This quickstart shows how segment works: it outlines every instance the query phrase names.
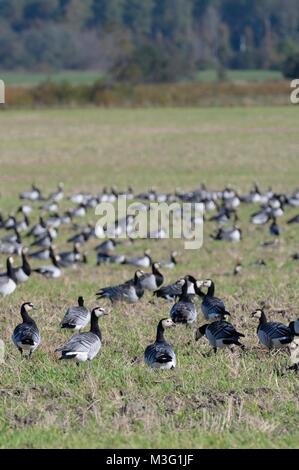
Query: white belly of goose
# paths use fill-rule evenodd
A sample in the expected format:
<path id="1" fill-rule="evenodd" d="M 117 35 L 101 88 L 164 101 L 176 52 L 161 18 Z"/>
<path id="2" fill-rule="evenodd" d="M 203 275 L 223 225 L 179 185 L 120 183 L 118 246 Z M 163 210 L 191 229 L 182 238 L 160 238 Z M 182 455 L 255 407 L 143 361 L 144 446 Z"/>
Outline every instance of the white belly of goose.
<path id="1" fill-rule="evenodd" d="M 5 278 L 6 282 L 1 283 L 1 278 L 0 281 L 0 293 L 2 296 L 6 296 L 12 294 L 16 288 L 16 284 L 13 280 L 9 278 Z"/>
<path id="2" fill-rule="evenodd" d="M 16 278 L 19 283 L 24 283 L 24 282 L 28 281 L 29 277 L 23 270 L 23 269 L 19 268 L 21 269 L 16 270 L 15 273 Z"/>

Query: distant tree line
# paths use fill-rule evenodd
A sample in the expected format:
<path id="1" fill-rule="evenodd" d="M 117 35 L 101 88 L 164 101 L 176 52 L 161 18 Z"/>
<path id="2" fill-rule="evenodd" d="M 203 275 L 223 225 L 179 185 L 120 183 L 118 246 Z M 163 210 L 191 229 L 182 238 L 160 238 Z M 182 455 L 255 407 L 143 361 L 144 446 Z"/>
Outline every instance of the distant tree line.
<path id="1" fill-rule="evenodd" d="M 299 0 L 0 0 L 0 69 L 6 69 L 51 72 L 64 69 L 97 69 L 117 80 L 135 83 L 176 81 L 191 78 L 200 69 L 215 67 L 223 76 L 226 68 L 244 69 L 248 68 L 284 68 L 286 75 L 290 75 L 290 67 L 296 70 L 299 48 Z"/>

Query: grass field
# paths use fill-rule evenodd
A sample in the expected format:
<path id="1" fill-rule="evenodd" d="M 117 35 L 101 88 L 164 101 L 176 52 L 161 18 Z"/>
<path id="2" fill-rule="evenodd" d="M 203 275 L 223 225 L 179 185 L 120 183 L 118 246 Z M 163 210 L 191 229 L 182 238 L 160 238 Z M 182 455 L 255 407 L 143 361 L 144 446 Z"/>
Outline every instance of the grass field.
<path id="1" fill-rule="evenodd" d="M 102 73 L 98 71 L 65 71 L 50 73 L 37 73 L 13 72 L 0 72 L 0 79 L 4 80 L 7 86 L 17 85 L 34 86 L 47 80 L 59 83 L 60 82 L 67 81 L 73 84 L 82 84 L 86 85 L 94 83 L 97 80 L 102 77 Z M 228 70 L 226 74 L 227 80 L 236 81 L 256 81 L 277 80 L 282 79 L 282 75 L 280 71 L 262 70 Z M 197 77 L 199 81 L 208 82 L 217 80 L 217 75 L 216 71 L 211 69 L 199 72 Z"/>
<path id="2" fill-rule="evenodd" d="M 100 321 L 104 342 L 101 354 L 93 362 L 79 366 L 57 362 L 53 352 L 69 335 L 59 330 L 59 323 L 67 306 L 75 303 L 78 295 L 84 295 L 88 306 L 96 305 L 95 294 L 98 288 L 128 279 L 135 269 L 122 266 L 96 267 L 91 245 L 89 251 L 89 266 L 66 270 L 61 280 L 50 282 L 35 276 L 8 298 L 0 299 L 0 336 L 6 343 L 5 363 L 0 365 L 0 447 L 70 447 L 116 448 L 127 447 L 174 448 L 299 447 L 298 377 L 284 372 L 288 361 L 287 353 L 269 354 L 258 345 L 255 333 L 256 323 L 248 314 L 265 301 L 271 318 L 285 321 L 299 317 L 299 264 L 289 258 L 298 247 L 298 228 L 284 225 L 286 217 L 299 212 L 291 209 L 282 219 L 284 230 L 280 243 L 275 247 L 264 249 L 259 244 L 269 238 L 267 229 L 248 226 L 249 215 L 255 208 L 249 205 L 240 211 L 244 240 L 236 245 L 211 241 L 209 235 L 215 227 L 206 222 L 204 244 L 201 250 L 184 252 L 182 242 L 166 241 L 138 241 L 135 247 L 127 247 L 127 254 L 150 247 L 155 259 L 165 258 L 173 247 L 178 248 L 180 264 L 173 270 L 165 272 L 167 283 L 187 273 L 216 280 L 216 295 L 223 298 L 237 328 L 245 333 L 246 351 L 220 351 L 216 356 L 208 354 L 210 349 L 205 340 L 195 343 L 193 329 L 178 328 L 167 335 L 177 352 L 178 368 L 172 371 L 161 373 L 146 368 L 142 359 L 144 348 L 154 337 L 158 320 L 168 315 L 170 306 L 162 301 L 150 304 L 148 294 L 135 306 L 119 305 L 109 309 L 109 316 Z M 82 189 L 95 192 L 115 183 L 121 190 L 131 184 L 137 191 L 153 186 L 168 192 L 176 188 L 191 189 L 204 182 L 210 187 L 221 188 L 230 183 L 246 193 L 254 180 L 264 188 L 271 184 L 277 191 L 289 191 L 298 186 L 298 110 L 292 106 L 275 108 L 116 110 L 8 111 L 0 114 L 1 209 L 6 213 L 16 207 L 18 193 L 35 181 L 47 193 L 54 190 L 59 181 L 64 181 L 67 193 Z M 28 299 L 39 307 L 35 314 L 44 341 L 31 361 L 22 360 L 10 341 L 12 330 L 19 320 L 19 304 Z M 232 273 L 237 258 L 245 265 L 242 274 L 236 278 Z M 62 250 L 66 235 L 63 231 L 57 244 Z M 266 260 L 266 267 L 254 263 L 260 258 Z M 95 216 L 90 212 L 88 220 L 95 222 Z M 200 312 L 198 322 L 203 324 Z"/>

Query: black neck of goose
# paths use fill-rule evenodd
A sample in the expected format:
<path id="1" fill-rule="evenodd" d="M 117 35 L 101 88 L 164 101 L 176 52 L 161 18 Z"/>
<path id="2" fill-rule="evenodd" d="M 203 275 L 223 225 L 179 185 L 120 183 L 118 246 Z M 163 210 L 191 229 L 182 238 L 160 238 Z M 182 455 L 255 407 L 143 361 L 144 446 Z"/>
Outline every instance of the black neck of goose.
<path id="1" fill-rule="evenodd" d="M 7 260 L 7 275 L 10 279 L 15 280 L 15 278 L 13 268 L 9 258 Z"/>
<path id="2" fill-rule="evenodd" d="M 212 297 L 214 296 L 215 290 L 215 286 L 213 281 L 211 281 L 211 285 L 209 287 L 207 292 L 207 296 Z"/>
<path id="3" fill-rule="evenodd" d="M 171 258 L 170 258 L 172 263 L 177 264 L 177 262 L 175 256 L 176 255 L 171 254 Z"/>
<path id="4" fill-rule="evenodd" d="M 163 320 L 161 320 L 158 325 L 157 329 L 156 342 L 163 342 L 165 341 L 164 334 Z"/>
<path id="5" fill-rule="evenodd" d="M 180 296 L 179 295 L 179 300 L 189 300 L 190 296 L 188 294 L 188 281 L 186 278 L 185 281 L 182 287 L 182 292 Z"/>
<path id="6" fill-rule="evenodd" d="M 157 285 L 158 287 L 163 283 L 164 279 L 164 278 L 161 272 L 160 272 L 158 268 L 156 268 L 153 264 L 152 268 L 152 272 L 155 276 Z"/>
<path id="7" fill-rule="evenodd" d="M 83 297 L 79 297 L 78 300 L 78 305 L 81 307 L 85 306 L 84 305 L 84 301 Z"/>
<path id="8" fill-rule="evenodd" d="M 263 310 L 261 313 L 261 316 L 259 320 L 259 325 L 261 325 L 267 323 L 267 319 L 265 314 Z"/>
<path id="9" fill-rule="evenodd" d="M 91 332 L 99 337 L 100 341 L 102 338 L 102 337 L 100 329 L 98 323 L 98 318 L 94 312 L 94 310 L 91 315 L 91 323 L 90 332 Z"/>
<path id="10" fill-rule="evenodd" d="M 34 323 L 34 321 L 30 316 L 26 309 L 26 307 L 27 306 L 23 305 L 21 307 L 21 316 L 24 324 L 25 323 Z"/>
<path id="11" fill-rule="evenodd" d="M 26 256 L 25 253 L 22 253 L 22 269 L 25 273 L 25 274 L 29 276 L 31 273 L 31 268 L 29 264 Z"/>
<path id="12" fill-rule="evenodd" d="M 52 253 L 50 254 L 53 265 L 58 268 L 59 266 L 57 259 L 54 253 Z"/>

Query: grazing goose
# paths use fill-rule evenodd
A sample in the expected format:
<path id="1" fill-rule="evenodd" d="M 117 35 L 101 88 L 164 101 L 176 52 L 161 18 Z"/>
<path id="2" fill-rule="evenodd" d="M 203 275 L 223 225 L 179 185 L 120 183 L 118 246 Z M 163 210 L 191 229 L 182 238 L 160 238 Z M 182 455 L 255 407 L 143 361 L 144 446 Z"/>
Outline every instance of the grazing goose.
<path id="1" fill-rule="evenodd" d="M 150 255 L 150 251 L 148 250 L 147 249 L 144 253 L 144 256 L 138 257 L 139 256 L 133 257 L 126 257 L 124 264 L 127 264 L 139 267 L 150 267 L 152 264 L 152 259 Z"/>
<path id="2" fill-rule="evenodd" d="M 60 266 L 65 267 L 71 266 L 76 263 L 80 261 L 81 257 L 81 255 L 79 249 L 80 244 L 76 243 L 75 243 L 72 251 L 63 252 L 59 253 L 60 260 L 59 263 Z"/>
<path id="3" fill-rule="evenodd" d="M 238 261 L 235 266 L 234 269 L 233 273 L 235 276 L 240 274 L 242 271 L 242 263 Z"/>
<path id="4" fill-rule="evenodd" d="M 265 346 L 269 349 L 277 349 L 285 347 L 293 341 L 294 337 L 294 333 L 292 332 L 290 327 L 283 324 L 279 322 L 268 322 L 265 314 L 262 308 L 256 310 L 252 313 L 252 317 L 259 319 L 259 324 L 257 330 L 257 335 L 261 344 Z"/>
<path id="5" fill-rule="evenodd" d="M 55 254 L 52 248 L 50 248 L 50 258 L 52 262 L 52 265 L 43 266 L 39 268 L 33 270 L 33 271 L 43 275 L 44 277 L 49 278 L 58 278 L 62 275 L 62 271 L 59 265 L 60 257 L 56 255 Z"/>
<path id="6" fill-rule="evenodd" d="M 101 332 L 98 325 L 98 319 L 102 316 L 107 314 L 104 308 L 99 307 L 92 309 L 91 316 L 91 324 L 90 331 L 86 332 L 73 336 L 61 347 L 54 351 L 60 353 L 59 359 L 61 360 L 65 359 L 75 361 L 78 366 L 80 362 L 84 362 L 88 360 L 92 360 L 96 356 L 100 350 L 102 345 L 102 337 Z"/>
<path id="7" fill-rule="evenodd" d="M 19 195 L 20 199 L 25 199 L 33 201 L 42 200 L 43 200 L 43 198 L 41 194 L 41 191 L 33 184 L 31 190 L 23 192 Z"/>
<path id="8" fill-rule="evenodd" d="M 32 353 L 36 350 L 39 345 L 41 341 L 40 333 L 34 320 L 30 317 L 28 312 L 33 309 L 35 309 L 34 305 L 30 302 L 24 302 L 21 307 L 21 314 L 23 322 L 18 325 L 14 330 L 12 337 L 12 341 L 18 349 L 22 355 L 25 351 L 28 355 L 28 357 L 31 357 Z"/>
<path id="9" fill-rule="evenodd" d="M 27 255 L 31 258 L 42 260 L 46 260 L 50 258 L 50 249 L 46 248 L 47 249 L 42 249 L 35 252 L 30 253 Z M 51 248 L 53 249 L 52 246 Z"/>
<path id="10" fill-rule="evenodd" d="M 196 294 L 202 298 L 201 309 L 204 316 L 206 320 L 210 321 L 219 320 L 223 319 L 225 315 L 230 315 L 230 313 L 226 311 L 224 303 L 222 300 L 214 296 L 215 290 L 215 285 L 213 281 L 209 279 L 202 281 L 197 281 L 195 284 L 195 290 Z M 205 294 L 201 291 L 200 287 L 207 287 L 208 289 L 207 293 Z"/>
<path id="11" fill-rule="evenodd" d="M 159 321 L 157 329 L 157 333 L 156 340 L 154 343 L 147 346 L 144 353 L 144 358 L 145 362 L 149 367 L 157 369 L 172 369 L 176 367 L 176 356 L 171 345 L 167 343 L 164 337 L 164 332 L 166 328 L 174 327 L 177 325 L 170 318 L 166 318 Z"/>
<path id="12" fill-rule="evenodd" d="M 216 321 L 209 324 L 206 324 L 198 328 L 195 335 L 195 339 L 196 341 L 206 334 L 207 338 L 215 353 L 216 353 L 218 348 L 222 348 L 227 347 L 234 345 L 240 346 L 243 350 L 244 346 L 240 343 L 239 338 L 246 336 L 243 334 L 238 332 L 233 325 L 223 320 L 219 320 L 221 321 Z"/>
<path id="13" fill-rule="evenodd" d="M 31 274 L 31 268 L 26 256 L 27 250 L 28 249 L 23 249 L 21 254 L 22 258 L 22 264 L 20 267 L 16 268 L 13 269 L 16 278 L 17 284 L 27 282 Z"/>
<path id="14" fill-rule="evenodd" d="M 0 276 L 0 295 L 5 296 L 9 295 L 13 293 L 17 286 L 17 281 L 13 268 L 12 263 L 13 265 L 13 258 L 8 256 L 7 261 L 7 272 L 5 273 L 1 273 Z"/>
<path id="15" fill-rule="evenodd" d="M 182 293 L 178 296 L 178 300 L 172 307 L 170 312 L 170 316 L 175 323 L 181 323 L 187 326 L 191 324 L 196 320 L 197 316 L 197 312 L 194 304 L 192 301 L 190 294 L 188 294 L 188 276 L 179 281 L 182 286 Z"/>
<path id="16" fill-rule="evenodd" d="M 237 226 L 236 225 L 231 228 L 220 228 L 216 234 L 211 237 L 215 240 L 223 240 L 233 242 L 239 242 L 242 238 L 242 234 L 241 229 Z"/>
<path id="17" fill-rule="evenodd" d="M 162 298 L 168 301 L 174 301 L 181 293 L 182 295 L 182 287 L 183 283 L 181 282 L 185 279 L 182 278 L 175 282 L 175 283 L 162 287 L 158 290 L 154 291 L 153 295 L 157 297 L 158 298 Z M 193 276 L 189 275 L 188 276 L 188 294 L 191 295 L 195 295 L 194 284 L 196 280 Z"/>
<path id="18" fill-rule="evenodd" d="M 32 242 L 30 246 L 35 246 L 43 248 L 48 248 L 52 245 L 53 239 L 53 238 L 49 230 L 47 230 L 45 234 L 43 234 L 33 242 Z"/>
<path id="19" fill-rule="evenodd" d="M 299 371 L 299 338 L 298 340 L 297 338 L 293 340 L 289 347 L 290 351 L 290 360 L 292 364 L 289 368 L 288 366 L 288 370 L 292 370 L 296 372 Z"/>
<path id="20" fill-rule="evenodd" d="M 84 328 L 90 321 L 91 315 L 90 311 L 84 306 L 84 300 L 81 295 L 78 299 L 78 306 L 70 307 L 67 311 L 61 323 L 61 328 L 65 328 L 69 329 L 80 330 Z"/>
<path id="21" fill-rule="evenodd" d="M 299 225 L 299 214 L 297 214 L 297 215 L 293 217 L 287 221 L 287 224 L 291 224 L 298 223 Z"/>
<path id="22" fill-rule="evenodd" d="M 32 227 L 27 234 L 27 236 L 30 236 L 39 237 L 47 232 L 47 225 L 43 217 L 41 216 L 40 215 L 39 222 Z"/>
<path id="23" fill-rule="evenodd" d="M 269 233 L 274 236 L 280 236 L 281 232 L 281 229 L 277 223 L 276 219 L 274 216 L 272 219 L 272 222 L 269 228 Z"/>
<path id="24" fill-rule="evenodd" d="M 144 289 L 141 285 L 140 280 L 144 274 L 140 271 L 136 271 L 134 278 L 130 280 L 123 284 L 115 286 L 102 288 L 96 295 L 101 299 L 106 298 L 110 299 L 111 303 L 119 301 L 123 301 L 130 304 L 135 303 L 142 297 L 144 293 Z"/>
<path id="25" fill-rule="evenodd" d="M 98 252 L 107 254 L 115 250 L 117 243 L 114 239 L 108 239 L 99 244 L 95 247 L 95 251 Z"/>
<path id="26" fill-rule="evenodd" d="M 20 206 L 19 207 L 17 211 L 17 213 L 22 213 L 23 215 L 27 215 L 27 216 L 31 213 L 32 213 L 33 210 L 31 206 L 27 204 L 24 204 Z"/>
<path id="27" fill-rule="evenodd" d="M 48 199 L 51 201 L 57 202 L 61 201 L 64 197 L 64 190 L 63 192 L 64 185 L 61 181 L 58 185 L 57 190 L 55 191 L 51 194 L 50 195 Z"/>
<path id="28" fill-rule="evenodd" d="M 152 268 L 152 273 L 143 273 L 142 277 L 140 279 L 140 283 L 144 290 L 145 289 L 151 291 L 155 291 L 162 285 L 164 280 L 164 276 L 162 274 L 159 270 L 159 264 L 157 263 L 153 263 Z"/>
<path id="29" fill-rule="evenodd" d="M 271 209 L 267 207 L 267 208 L 261 210 L 251 215 L 251 223 L 257 225 L 263 225 L 267 223 L 270 219 L 271 215 Z"/>
<path id="30" fill-rule="evenodd" d="M 177 257 L 177 252 L 173 251 L 170 255 L 170 259 L 169 260 L 161 261 L 159 263 L 160 267 L 168 269 L 170 269 L 174 268 L 177 264 L 176 255 Z"/>
<path id="31" fill-rule="evenodd" d="M 15 227 L 14 230 L 15 234 L 5 237 L 1 240 L 0 241 L 0 253 L 7 254 L 20 254 L 22 249 L 22 242 L 21 237 L 17 229 Z"/>
<path id="32" fill-rule="evenodd" d="M 97 255 L 97 265 L 106 264 L 124 264 L 125 262 L 125 255 L 121 254 L 112 255 L 107 253 L 98 252 Z"/>
<path id="33" fill-rule="evenodd" d="M 299 319 L 298 319 L 294 321 L 292 321 L 290 322 L 289 327 L 294 335 L 299 336 Z"/>

